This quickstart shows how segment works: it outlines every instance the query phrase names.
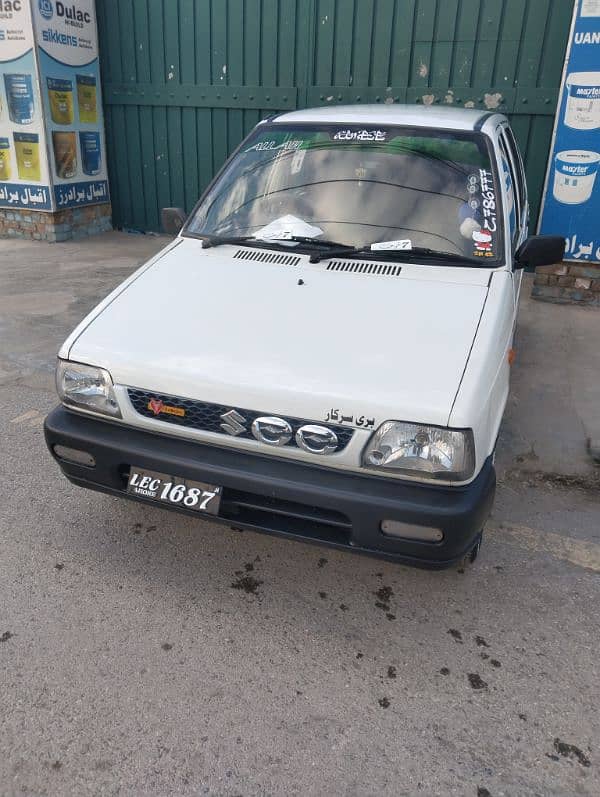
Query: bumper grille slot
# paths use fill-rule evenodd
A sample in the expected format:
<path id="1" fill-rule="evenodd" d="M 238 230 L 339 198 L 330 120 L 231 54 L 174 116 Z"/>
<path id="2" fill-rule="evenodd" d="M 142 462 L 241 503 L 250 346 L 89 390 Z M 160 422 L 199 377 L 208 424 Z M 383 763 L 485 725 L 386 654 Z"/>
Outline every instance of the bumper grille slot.
<path id="1" fill-rule="evenodd" d="M 349 544 L 352 528 L 349 518 L 340 512 L 271 497 L 226 488 L 224 491 L 219 516 L 227 520 L 274 531 L 287 533 L 310 539 L 326 540 L 338 544 Z"/>

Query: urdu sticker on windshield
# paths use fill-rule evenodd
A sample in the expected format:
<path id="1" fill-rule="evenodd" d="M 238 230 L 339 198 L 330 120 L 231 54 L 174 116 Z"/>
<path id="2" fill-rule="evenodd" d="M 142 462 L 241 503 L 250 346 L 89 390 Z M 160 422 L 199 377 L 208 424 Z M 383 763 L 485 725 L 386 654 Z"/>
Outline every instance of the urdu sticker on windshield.
<path id="1" fill-rule="evenodd" d="M 265 141 L 260 141 L 246 149 L 245 152 L 259 151 L 274 151 L 278 150 L 289 151 L 294 151 L 299 149 L 303 144 L 302 140 L 291 140 L 280 142 L 273 140 L 267 140 Z"/>
<path id="2" fill-rule="evenodd" d="M 386 141 L 387 137 L 387 132 L 379 129 L 373 130 L 364 129 L 358 130 L 344 129 L 336 132 L 332 135 L 332 139 L 337 141 L 382 142 Z"/>

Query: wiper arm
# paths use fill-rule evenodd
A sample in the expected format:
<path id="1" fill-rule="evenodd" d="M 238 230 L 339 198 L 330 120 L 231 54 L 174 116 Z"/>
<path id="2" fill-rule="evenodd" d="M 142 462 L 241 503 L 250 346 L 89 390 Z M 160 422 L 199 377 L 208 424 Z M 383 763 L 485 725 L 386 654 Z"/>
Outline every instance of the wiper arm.
<path id="1" fill-rule="evenodd" d="M 334 251 L 321 252 L 312 254 L 310 258 L 310 263 L 317 263 L 326 258 L 341 256 L 351 256 L 368 254 L 379 259 L 390 258 L 396 260 L 409 260 L 423 256 L 447 262 L 452 261 L 456 263 L 457 261 L 466 262 L 480 266 L 483 265 L 479 259 L 443 250 L 437 250 L 425 247 L 413 247 L 409 249 L 372 249 L 370 245 L 359 247 L 351 247 Z"/>
<path id="2" fill-rule="evenodd" d="M 252 236 L 215 236 L 209 235 L 203 238 L 202 248 L 209 248 L 217 246 L 230 244 L 231 245 L 242 244 L 247 242 L 257 240 Z"/>

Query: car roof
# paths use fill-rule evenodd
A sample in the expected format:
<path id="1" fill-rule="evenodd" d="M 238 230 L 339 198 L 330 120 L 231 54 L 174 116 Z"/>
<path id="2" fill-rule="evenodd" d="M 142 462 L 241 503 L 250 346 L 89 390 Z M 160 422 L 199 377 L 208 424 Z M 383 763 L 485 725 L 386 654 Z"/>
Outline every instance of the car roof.
<path id="1" fill-rule="evenodd" d="M 386 125 L 398 125 L 415 127 L 440 128 L 460 130 L 480 130 L 489 119 L 496 116 L 496 122 L 506 118 L 500 114 L 487 110 L 471 109 L 434 105 L 384 103 L 377 104 L 335 105 L 304 109 L 281 114 L 268 120 L 273 123 L 304 123 Z"/>

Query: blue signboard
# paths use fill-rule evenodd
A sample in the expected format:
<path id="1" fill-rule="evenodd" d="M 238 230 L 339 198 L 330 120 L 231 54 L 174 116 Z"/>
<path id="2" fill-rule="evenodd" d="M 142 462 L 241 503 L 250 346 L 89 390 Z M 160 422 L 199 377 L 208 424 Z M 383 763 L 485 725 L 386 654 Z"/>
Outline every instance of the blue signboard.
<path id="1" fill-rule="evenodd" d="M 574 15 L 563 78 L 539 224 L 539 233 L 564 235 L 566 240 L 565 260 L 600 262 L 600 135 L 600 0 L 575 0 Z"/>

